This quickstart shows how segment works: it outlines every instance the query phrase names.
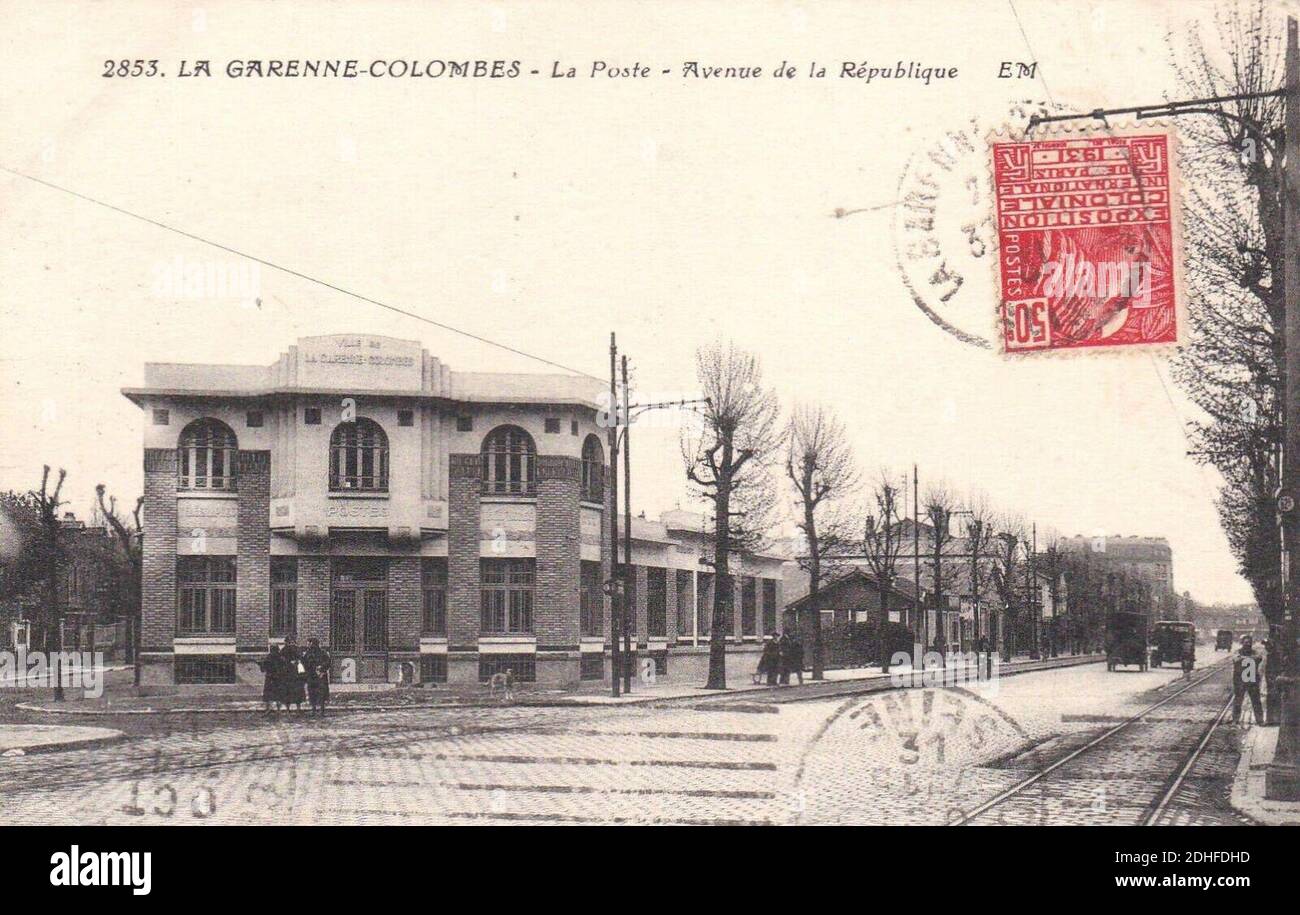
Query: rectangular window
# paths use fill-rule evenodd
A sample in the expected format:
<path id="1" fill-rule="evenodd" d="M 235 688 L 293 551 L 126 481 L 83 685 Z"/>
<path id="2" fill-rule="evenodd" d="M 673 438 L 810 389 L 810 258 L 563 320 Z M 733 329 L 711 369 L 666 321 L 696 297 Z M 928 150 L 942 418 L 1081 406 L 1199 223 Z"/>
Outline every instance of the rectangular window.
<path id="1" fill-rule="evenodd" d="M 447 683 L 447 659 L 446 655 L 423 654 L 420 660 L 420 682 L 425 683 Z"/>
<path id="2" fill-rule="evenodd" d="M 332 651 L 341 652 L 354 652 L 356 647 L 356 590 L 335 590 L 332 595 L 330 626 L 330 646 Z"/>
<path id="3" fill-rule="evenodd" d="M 713 573 L 697 573 L 697 615 L 700 635 L 708 635 L 711 631 L 713 610 L 712 601 L 712 593 Z"/>
<path id="4" fill-rule="evenodd" d="M 458 416 L 456 419 L 456 431 L 461 432 L 468 432 L 473 431 L 473 419 L 469 416 Z"/>
<path id="5" fill-rule="evenodd" d="M 514 559 L 500 560 L 482 559 L 481 564 L 481 631 L 485 633 L 532 633 L 535 559 Z"/>
<path id="6" fill-rule="evenodd" d="M 174 666 L 174 682 L 179 685 L 190 684 L 232 684 L 236 683 L 235 658 L 230 656 L 217 657 L 207 656 L 196 656 L 186 657 L 175 657 Z"/>
<path id="7" fill-rule="evenodd" d="M 270 635 L 277 637 L 292 636 L 296 634 L 297 582 L 297 561 L 295 557 L 276 557 L 271 559 L 271 598 Z"/>
<path id="8" fill-rule="evenodd" d="M 152 412 L 152 420 L 154 425 L 164 426 L 169 425 L 169 409 L 154 409 Z"/>
<path id="9" fill-rule="evenodd" d="M 777 612 L 776 581 L 772 579 L 764 579 L 762 593 L 762 625 L 764 634 L 775 634 L 777 627 Z"/>
<path id="10" fill-rule="evenodd" d="M 544 428 L 546 433 L 560 433 L 560 419 L 557 417 L 547 417 L 544 421 Z"/>
<path id="11" fill-rule="evenodd" d="M 577 420 L 571 420 L 571 435 L 576 436 L 579 434 L 579 424 Z"/>
<path id="12" fill-rule="evenodd" d="M 757 634 L 757 583 L 755 577 L 745 575 L 742 579 L 741 614 L 742 636 L 753 636 Z"/>
<path id="13" fill-rule="evenodd" d="M 236 567 L 234 557 L 178 556 L 177 579 L 178 619 L 177 630 L 179 635 L 234 634 L 235 630 Z"/>
<path id="14" fill-rule="evenodd" d="M 248 411 L 246 414 L 246 425 L 253 428 L 262 427 L 264 424 L 264 416 L 262 411 Z"/>
<path id="15" fill-rule="evenodd" d="M 580 680 L 603 680 L 604 666 L 604 652 L 588 652 L 581 655 L 580 666 Z"/>
<path id="16" fill-rule="evenodd" d="M 309 425 L 317 425 L 321 424 L 321 410 L 318 408 L 309 408 L 304 409 L 304 424 Z"/>
<path id="17" fill-rule="evenodd" d="M 667 569 L 652 567 L 647 569 L 647 628 L 649 636 L 663 637 L 667 635 L 666 625 L 667 601 Z"/>
<path id="18" fill-rule="evenodd" d="M 398 425 L 402 427 L 413 427 L 413 410 L 407 409 L 402 409 L 397 412 L 398 420 Z"/>
<path id="19" fill-rule="evenodd" d="M 677 632 L 680 637 L 689 637 L 693 635 L 693 613 L 694 609 L 692 573 L 686 570 L 676 570 L 677 603 Z"/>
<path id="20" fill-rule="evenodd" d="M 603 635 L 603 607 L 604 597 L 603 590 L 602 567 L 600 562 L 590 561 L 582 561 L 580 565 L 580 635 L 594 637 Z"/>
<path id="21" fill-rule="evenodd" d="M 503 673 L 507 670 L 513 670 L 515 681 L 525 683 L 536 682 L 536 661 L 534 655 L 482 654 L 479 657 L 479 676 L 480 682 L 488 682 L 493 674 Z"/>
<path id="22" fill-rule="evenodd" d="M 447 559 L 439 557 L 422 559 L 422 591 L 423 597 L 422 634 L 432 636 L 445 636 L 447 631 L 446 604 L 447 580 Z"/>

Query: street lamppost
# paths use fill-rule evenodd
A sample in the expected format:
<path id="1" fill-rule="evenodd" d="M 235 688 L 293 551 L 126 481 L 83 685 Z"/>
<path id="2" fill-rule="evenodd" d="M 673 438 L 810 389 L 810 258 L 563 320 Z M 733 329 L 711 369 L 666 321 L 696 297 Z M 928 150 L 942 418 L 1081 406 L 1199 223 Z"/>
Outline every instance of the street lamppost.
<path id="1" fill-rule="evenodd" d="M 708 398 L 687 399 L 636 404 L 631 403 L 627 355 L 621 357 L 622 399 L 618 393 L 618 382 L 615 376 L 617 351 L 611 333 L 611 422 L 609 434 L 611 487 L 613 491 L 613 509 L 611 523 L 611 580 L 606 583 L 606 592 L 610 593 L 619 609 L 611 613 L 612 696 L 620 695 L 620 679 L 623 692 L 630 693 L 632 676 L 630 664 L 631 655 L 632 623 L 625 614 L 629 603 L 629 590 L 636 587 L 633 573 L 631 525 L 632 516 L 631 499 L 630 427 L 637 417 L 653 410 L 675 408 L 694 410 L 699 406 L 712 403 Z M 624 460 L 623 500 L 624 504 L 623 547 L 623 562 L 619 562 L 617 458 L 621 447 Z M 619 628 L 623 638 L 619 649 Z M 615 619 L 621 620 L 621 627 L 614 624 Z"/>

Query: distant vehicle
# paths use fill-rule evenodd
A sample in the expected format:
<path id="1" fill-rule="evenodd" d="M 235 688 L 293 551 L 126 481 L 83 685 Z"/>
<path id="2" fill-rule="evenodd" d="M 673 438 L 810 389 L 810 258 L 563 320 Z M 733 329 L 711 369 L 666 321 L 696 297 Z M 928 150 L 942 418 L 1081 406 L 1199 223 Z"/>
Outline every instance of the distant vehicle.
<path id="1" fill-rule="evenodd" d="M 1142 671 L 1147 671 L 1149 662 L 1148 649 L 1148 618 L 1144 613 L 1112 612 L 1106 616 L 1106 650 L 1108 670 L 1113 671 L 1120 665 L 1136 665 Z"/>
<path id="2" fill-rule="evenodd" d="M 1234 642 L 1234 634 L 1232 630 L 1222 629 L 1217 631 L 1215 646 L 1215 650 L 1232 650 Z"/>
<path id="3" fill-rule="evenodd" d="M 1192 665 L 1187 664 L 1189 657 L 1194 664 L 1195 646 L 1195 628 L 1193 623 L 1188 622 L 1163 620 L 1155 623 L 1152 635 L 1152 648 L 1151 664 L 1157 668 L 1166 663 L 1182 664 L 1188 670 Z"/>

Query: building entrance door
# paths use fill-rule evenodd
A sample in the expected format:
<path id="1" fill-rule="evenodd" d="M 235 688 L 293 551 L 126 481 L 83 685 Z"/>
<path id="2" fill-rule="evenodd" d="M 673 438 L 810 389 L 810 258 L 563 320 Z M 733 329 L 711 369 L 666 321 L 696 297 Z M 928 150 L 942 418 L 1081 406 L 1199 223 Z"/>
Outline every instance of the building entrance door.
<path id="1" fill-rule="evenodd" d="M 384 682 L 387 678 L 387 561 L 381 558 L 336 559 L 333 565 L 330 630 L 330 649 L 335 661 L 335 682 L 348 682 L 350 666 L 353 679 L 358 682 Z"/>

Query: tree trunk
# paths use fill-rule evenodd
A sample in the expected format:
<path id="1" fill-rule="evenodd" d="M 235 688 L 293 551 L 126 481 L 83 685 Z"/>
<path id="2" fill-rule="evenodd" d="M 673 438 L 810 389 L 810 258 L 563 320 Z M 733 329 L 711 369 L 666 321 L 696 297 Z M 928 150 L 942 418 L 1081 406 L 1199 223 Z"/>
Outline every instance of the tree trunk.
<path id="1" fill-rule="evenodd" d="M 708 679 L 705 688 L 721 690 L 726 689 L 726 639 L 728 634 L 725 630 L 727 610 L 734 605 L 729 569 L 730 535 L 730 501 L 731 487 L 730 470 L 732 458 L 732 447 L 730 441 L 724 441 L 721 468 L 715 494 L 715 533 L 714 594 L 710 643 Z"/>
<path id="2" fill-rule="evenodd" d="M 878 642 L 881 658 L 881 665 L 882 673 L 890 673 L 890 658 L 889 647 L 886 643 L 885 635 L 889 619 L 888 608 L 888 597 L 890 585 L 887 581 L 881 591 L 881 603 L 880 620 L 878 628 L 879 637 Z"/>
<path id="3" fill-rule="evenodd" d="M 814 512 L 811 506 L 805 504 L 805 532 L 809 542 L 810 580 L 809 605 L 812 611 L 813 648 L 812 653 L 812 680 L 824 680 L 824 647 L 821 614 L 818 599 L 820 584 L 820 546 L 817 536 Z M 811 471 L 806 473 L 807 491 L 811 491 Z"/>

